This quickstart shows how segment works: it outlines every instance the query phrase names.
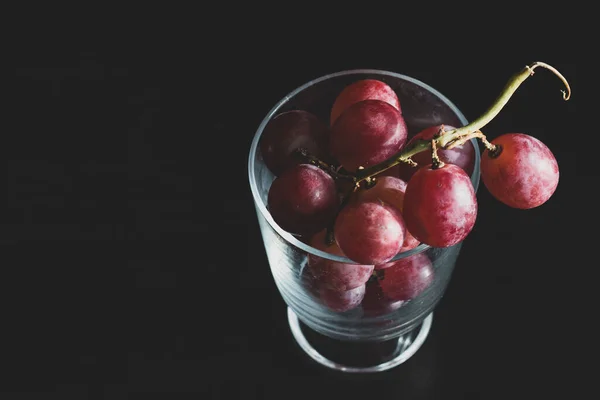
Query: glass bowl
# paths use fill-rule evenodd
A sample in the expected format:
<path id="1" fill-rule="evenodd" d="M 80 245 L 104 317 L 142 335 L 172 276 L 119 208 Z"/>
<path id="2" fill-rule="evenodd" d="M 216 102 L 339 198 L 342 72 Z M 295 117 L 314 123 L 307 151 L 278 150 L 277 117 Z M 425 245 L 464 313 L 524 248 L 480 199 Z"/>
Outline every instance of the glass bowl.
<path id="1" fill-rule="evenodd" d="M 376 79 L 386 83 L 397 93 L 408 130 L 409 139 L 422 129 L 435 125 L 444 124 L 458 127 L 466 125 L 467 121 L 459 109 L 437 90 L 418 80 L 401 74 L 380 70 L 362 69 L 338 72 L 315 79 L 292 91 L 275 105 L 264 118 L 257 130 L 250 149 L 248 166 L 249 180 L 265 250 L 275 283 L 288 308 L 288 319 L 292 333 L 301 348 L 315 361 L 329 368 L 347 372 L 371 372 L 382 371 L 399 365 L 415 353 L 425 340 L 431 326 L 433 312 L 448 286 L 462 243 L 446 248 L 433 248 L 423 244 L 409 251 L 397 254 L 394 258 L 402 268 L 409 264 L 418 271 L 409 279 L 422 279 L 414 286 L 420 288 L 407 296 L 406 292 L 392 299 L 381 296 L 378 280 L 389 270 L 376 271 L 364 288 L 353 289 L 353 293 L 340 293 L 322 289 L 307 268 L 308 256 L 338 262 L 356 264 L 347 258 L 328 254 L 306 244 L 303 239 L 285 231 L 273 220 L 266 205 L 269 188 L 275 177 L 264 164 L 259 148 L 261 136 L 269 121 L 282 112 L 297 109 L 311 112 L 327 125 L 333 102 L 342 89 L 351 83 L 363 79 Z M 476 192 L 480 178 L 480 152 L 476 139 L 471 139 L 475 152 L 475 162 L 471 180 Z"/>

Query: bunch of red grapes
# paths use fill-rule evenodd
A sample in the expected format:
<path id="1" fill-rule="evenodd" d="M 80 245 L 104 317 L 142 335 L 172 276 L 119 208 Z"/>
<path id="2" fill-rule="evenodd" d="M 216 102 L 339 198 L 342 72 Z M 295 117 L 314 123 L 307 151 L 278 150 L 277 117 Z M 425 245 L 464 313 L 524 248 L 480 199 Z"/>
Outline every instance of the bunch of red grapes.
<path id="1" fill-rule="evenodd" d="M 390 86 L 380 80 L 366 79 L 352 83 L 339 93 L 331 107 L 330 120 L 325 122 L 303 109 L 280 113 L 265 127 L 260 144 L 260 150 L 265 164 L 276 177 L 269 189 L 267 207 L 274 221 L 282 228 L 316 249 L 352 260 L 354 264 L 333 261 L 309 254 L 306 270 L 324 305 L 335 311 L 347 311 L 362 304 L 364 312 L 384 313 L 395 309 L 421 293 L 433 282 L 434 272 L 431 260 L 422 252 L 391 262 L 397 254 L 413 249 L 422 243 L 441 248 L 452 246 L 464 240 L 474 226 L 478 209 L 475 192 L 470 177 L 474 169 L 475 149 L 470 139 L 459 145 L 436 148 L 434 142 L 428 150 L 411 155 L 412 162 L 384 163 L 397 156 L 416 141 L 431 141 L 456 128 L 446 125 L 430 126 L 409 139 L 399 97 Z M 559 178 L 557 161 L 550 150 L 536 138 L 522 133 L 506 133 L 487 143 L 480 162 L 482 181 L 493 196 L 510 207 L 528 209 L 544 204 L 556 190 Z M 368 168 L 379 172 L 359 180 L 351 178 Z"/>

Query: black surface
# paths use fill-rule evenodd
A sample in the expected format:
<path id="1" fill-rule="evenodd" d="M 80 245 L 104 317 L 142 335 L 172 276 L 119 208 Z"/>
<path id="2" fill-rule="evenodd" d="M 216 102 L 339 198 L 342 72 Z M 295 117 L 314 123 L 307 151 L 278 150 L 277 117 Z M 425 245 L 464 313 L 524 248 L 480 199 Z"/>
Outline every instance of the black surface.
<path id="1" fill-rule="evenodd" d="M 0 237 L 2 256 L 2 361 L 4 365 L 0 391 L 34 398 L 55 395 L 62 399 L 187 398 L 291 399 L 318 398 L 326 392 L 335 399 L 440 399 L 537 398 L 561 392 L 571 398 L 582 366 L 568 345 L 580 323 L 576 298 L 585 268 L 593 262 L 580 227 L 598 222 L 589 183 L 599 178 L 583 146 L 564 139 L 577 130 L 576 104 L 582 101 L 577 81 L 576 54 L 566 37 L 561 43 L 538 37 L 533 44 L 513 48 L 499 39 L 494 50 L 467 53 L 447 45 L 439 52 L 428 39 L 391 51 L 391 42 L 372 47 L 360 42 L 283 49 L 260 35 L 232 39 L 216 34 L 223 43 L 195 39 L 203 34 L 161 34 L 135 34 L 122 40 L 103 42 L 103 34 L 65 50 L 49 45 L 39 51 L 20 50 L 15 58 L 14 83 L 4 129 Z M 484 131 L 491 137 L 510 131 L 526 132 L 544 141 L 553 151 L 561 167 L 561 183 L 552 199 L 537 210 L 513 210 L 493 200 L 482 185 L 478 195 L 480 209 L 475 229 L 466 240 L 448 290 L 437 309 L 429 337 L 417 354 L 399 368 L 373 376 L 348 376 L 332 373 L 312 364 L 297 348 L 288 329 L 284 304 L 270 275 L 248 186 L 246 164 L 250 141 L 262 118 L 279 99 L 302 83 L 327 73 L 359 67 L 386 69 L 419 78 L 448 96 L 470 120 L 485 111 L 511 74 L 537 59 L 552 64 L 566 76 L 574 89 L 571 102 L 560 100 L 560 81 L 542 69 L 524 84 L 504 110 Z"/>

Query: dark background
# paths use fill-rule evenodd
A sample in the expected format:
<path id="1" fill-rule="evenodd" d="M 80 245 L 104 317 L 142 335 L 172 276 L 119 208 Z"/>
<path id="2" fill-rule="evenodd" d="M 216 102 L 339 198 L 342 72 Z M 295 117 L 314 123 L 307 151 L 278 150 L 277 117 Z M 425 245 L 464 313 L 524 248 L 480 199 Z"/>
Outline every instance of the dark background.
<path id="1" fill-rule="evenodd" d="M 575 351 L 582 325 L 577 294 L 594 262 L 587 248 L 594 236 L 582 232 L 597 225 L 596 202 L 591 190 L 598 178 L 587 144 L 570 140 L 585 128 L 575 112 L 583 89 L 578 79 L 575 33 L 551 36 L 534 33 L 489 37 L 484 33 L 495 26 L 480 26 L 459 38 L 434 31 L 434 23 L 409 35 L 349 35 L 342 31 L 320 31 L 307 22 L 283 29 L 250 19 L 244 27 L 218 18 L 214 28 L 205 27 L 212 15 L 205 13 L 194 26 L 170 18 L 168 28 L 156 18 L 150 28 L 115 31 L 110 23 L 89 35 L 67 30 L 66 40 L 46 37 L 47 30 L 21 31 L 33 46 L 19 46 L 11 58 L 3 143 L 0 249 L 2 256 L 2 363 L 6 365 L 0 384 L 1 398 L 122 399 L 165 398 L 264 399 L 333 398 L 478 399 L 575 395 L 586 352 Z M 465 242 L 450 285 L 436 312 L 430 336 L 417 354 L 398 368 L 373 376 L 347 376 L 331 373 L 311 363 L 297 348 L 288 330 L 284 304 L 270 274 L 249 190 L 246 166 L 250 142 L 262 118 L 284 95 L 309 80 L 342 69 L 379 68 L 412 76 L 443 92 L 471 121 L 488 107 L 511 75 L 534 61 L 545 61 L 560 70 L 571 83 L 574 95 L 568 103 L 560 99 L 561 81 L 543 69 L 527 80 L 497 118 L 483 130 L 491 138 L 506 132 L 526 132 L 546 143 L 558 159 L 562 178 L 555 194 L 544 206 L 528 211 L 512 210 L 493 199 L 482 184 L 478 193 L 480 209 L 476 226 Z"/>

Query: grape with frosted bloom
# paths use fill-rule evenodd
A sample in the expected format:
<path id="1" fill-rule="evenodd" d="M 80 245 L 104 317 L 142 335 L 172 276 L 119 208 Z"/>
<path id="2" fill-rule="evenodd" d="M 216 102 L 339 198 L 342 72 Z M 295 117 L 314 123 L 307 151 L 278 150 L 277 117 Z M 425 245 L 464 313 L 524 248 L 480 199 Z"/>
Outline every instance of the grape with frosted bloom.
<path id="1" fill-rule="evenodd" d="M 331 129 L 329 147 L 331 154 L 348 172 L 355 172 L 361 166 L 365 168 L 379 163 L 389 158 L 399 151 L 404 146 L 407 136 L 407 129 L 404 119 L 399 111 L 389 104 L 379 100 L 365 100 L 352 105 L 343 112 Z"/>
<path id="2" fill-rule="evenodd" d="M 398 97 L 393 89 L 388 85 L 380 80 L 370 79 L 365 79 L 354 82 L 343 89 L 336 98 L 332 107 L 330 118 L 330 125 L 333 125 L 339 116 L 351 105 L 364 100 L 380 100 L 388 103 L 401 112 L 401 109 Z"/>
<path id="3" fill-rule="evenodd" d="M 391 176 L 380 176 L 376 178 L 374 186 L 366 189 L 357 190 L 353 196 L 353 201 L 376 201 L 380 200 L 394 207 L 402 213 L 403 209 L 404 197 L 407 184 L 399 178 Z M 402 252 L 410 250 L 418 246 L 420 243 L 414 236 L 407 231 L 403 245 L 399 251 Z"/>
<path id="4" fill-rule="evenodd" d="M 473 187 L 470 178 L 462 168 L 452 164 L 446 164 L 435 169 L 430 165 L 419 169 L 407 184 L 404 202 L 404 213 L 407 230 L 418 240 L 433 247 L 448 247 L 460 242 L 471 232 L 476 220 L 478 207 Z"/>
<path id="5" fill-rule="evenodd" d="M 489 149 L 484 151 L 481 161 L 481 177 L 488 191 L 498 200 L 511 207 L 521 209 L 529 209 L 543 205 L 554 193 L 559 183 L 559 171 L 558 164 L 553 154 L 543 142 L 531 136 L 520 133 L 508 133 L 495 138 L 491 143 L 499 148 L 498 154 L 491 156 Z"/>
<path id="6" fill-rule="evenodd" d="M 350 203 L 342 209 L 335 220 L 334 231 L 335 240 L 344 254 L 350 259 L 358 263 L 369 265 L 381 264 L 390 260 L 400 251 L 405 239 L 406 228 L 401 213 L 394 207 L 383 202 L 367 201 L 368 202 Z"/>

